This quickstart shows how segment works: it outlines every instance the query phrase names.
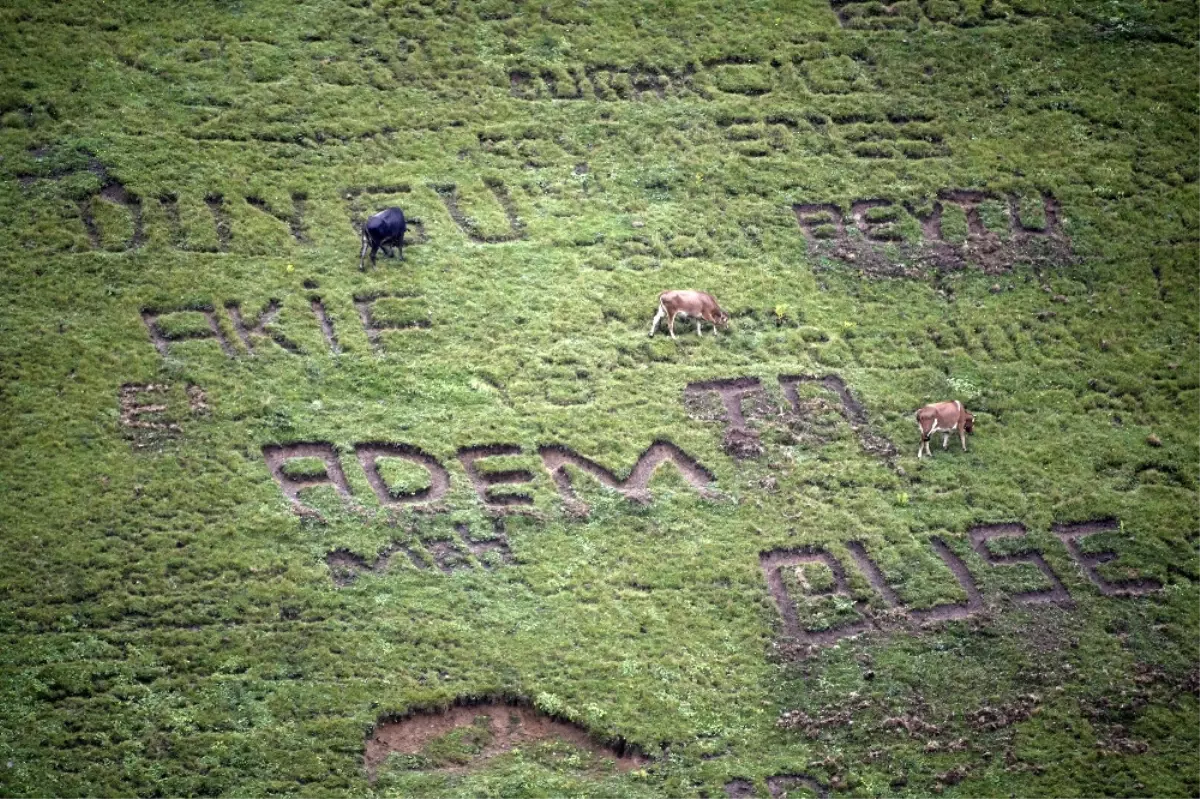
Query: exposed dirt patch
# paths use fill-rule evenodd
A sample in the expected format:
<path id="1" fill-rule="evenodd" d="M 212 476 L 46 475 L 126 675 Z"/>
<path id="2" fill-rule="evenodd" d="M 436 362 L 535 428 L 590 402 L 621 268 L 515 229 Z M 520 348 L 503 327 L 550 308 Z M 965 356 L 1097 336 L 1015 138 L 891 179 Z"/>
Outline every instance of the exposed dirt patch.
<path id="1" fill-rule="evenodd" d="M 282 300 L 270 299 L 264 308 L 250 326 L 242 315 L 239 301 L 226 302 L 226 310 L 230 317 L 235 331 L 250 355 L 255 355 L 254 339 L 268 339 L 291 354 L 301 354 L 300 347 L 277 331 L 267 328 L 278 316 L 282 307 Z"/>
<path id="2" fill-rule="evenodd" d="M 509 73 L 510 85 L 514 97 L 523 97 L 525 93 L 524 87 L 531 81 L 532 77 L 529 73 L 521 71 L 513 71 Z"/>
<path id="3" fill-rule="evenodd" d="M 523 454 L 520 445 L 504 444 L 492 444 L 461 449 L 458 453 L 458 457 L 481 500 L 487 505 L 489 510 L 502 511 L 514 506 L 534 504 L 532 496 L 520 493 L 496 493 L 492 490 L 493 486 L 526 483 L 531 482 L 534 477 L 532 473 L 526 470 L 481 471 L 476 464 L 479 460 L 490 457 L 513 456 Z"/>
<path id="4" fill-rule="evenodd" d="M 262 451 L 270 472 L 297 512 L 303 516 L 321 518 L 318 513 L 301 502 L 299 498 L 300 491 L 306 488 L 328 485 L 333 487 L 342 497 L 351 498 L 351 490 L 341 466 L 339 454 L 333 444 L 325 442 L 299 442 L 290 444 L 264 446 Z M 297 458 L 313 458 L 323 462 L 325 472 L 324 476 L 311 476 L 299 477 L 286 474 L 284 468 L 288 461 Z"/>
<path id="5" fill-rule="evenodd" d="M 739 778 L 730 781 L 725 784 L 724 789 L 729 799 L 749 799 L 755 796 L 754 786 L 752 782 L 745 779 Z"/>
<path id="6" fill-rule="evenodd" d="M 538 452 L 568 508 L 577 514 L 586 515 L 588 506 L 577 495 L 566 467 L 571 466 L 593 477 L 604 486 L 618 491 L 631 500 L 644 503 L 650 501 L 649 481 L 659 466 L 666 462 L 673 463 L 687 482 L 693 486 L 704 496 L 711 496 L 710 487 L 715 478 L 706 468 L 677 446 L 667 441 L 655 441 L 638 459 L 627 478 L 619 479 L 613 472 L 561 445 L 539 447 Z"/>
<path id="7" fill-rule="evenodd" d="M 177 391 L 173 392 L 171 384 L 124 384 L 119 391 L 119 425 L 125 429 L 134 449 L 143 449 L 160 446 L 169 440 L 177 438 L 182 432 L 181 420 L 188 415 L 193 418 L 209 416 L 211 412 L 205 391 L 198 385 L 187 385 L 183 393 L 186 398 L 186 409 L 184 405 L 184 397 Z"/>
<path id="8" fill-rule="evenodd" d="M 348 586 L 364 573 L 383 574 L 391 568 L 393 557 L 399 553 L 405 555 L 412 566 L 419 570 L 428 571 L 435 568 L 444 574 L 481 567 L 488 570 L 513 563 L 513 559 L 502 519 L 493 522 L 493 535 L 488 538 L 475 538 L 466 523 L 458 523 L 453 526 L 458 539 L 443 539 L 422 541 L 418 544 L 416 539 L 396 540 L 382 549 L 373 560 L 368 560 L 342 547 L 327 552 L 326 559 L 334 585 L 339 588 Z"/>
<path id="9" fill-rule="evenodd" d="M 810 776 L 803 774 L 781 774 L 766 778 L 768 790 L 772 799 L 787 799 L 791 796 L 793 788 L 804 788 L 816 795 L 820 799 L 826 799 L 829 795 L 829 789 Z"/>
<path id="10" fill-rule="evenodd" d="M 854 598 L 841 563 L 831 553 L 819 548 L 776 550 L 760 553 L 760 564 L 764 572 L 768 588 L 783 621 L 783 638 L 775 646 L 783 656 L 803 659 L 811 656 L 819 647 L 828 645 L 842 638 L 858 635 L 871 629 L 888 631 L 899 628 L 911 630 L 913 625 L 965 619 L 984 611 L 983 599 L 965 564 L 940 538 L 932 537 L 929 542 L 967 595 L 966 602 L 949 603 L 921 609 L 907 608 L 887 582 L 860 542 L 848 542 L 847 548 L 860 571 L 880 594 L 888 608 L 884 612 L 871 611 L 865 602 Z M 858 613 L 859 620 L 829 626 L 820 630 L 808 630 L 798 615 L 796 597 L 792 596 L 785 581 L 783 571 L 807 563 L 823 563 L 832 575 L 832 584 L 822 591 L 804 590 L 807 597 L 837 595 L 845 597 Z"/>
<path id="11" fill-rule="evenodd" d="M 403 299 L 407 300 L 417 298 L 413 295 L 401 294 L 372 293 L 354 296 L 354 304 L 369 342 L 377 352 L 383 352 L 383 347 L 381 333 L 388 331 L 420 330 L 431 328 L 432 322 L 428 317 L 416 316 L 405 321 L 396 323 L 379 321 L 375 316 L 372 309 L 376 301 L 388 298 Z"/>
<path id="12" fill-rule="evenodd" d="M 1026 720 L 1040 710 L 1041 704 L 1041 698 L 1034 693 L 1021 696 L 1009 703 L 993 706 L 987 705 L 967 714 L 966 721 L 972 729 L 982 732 L 994 731 Z"/>
<path id="13" fill-rule="evenodd" d="M 725 410 L 725 421 L 731 427 L 737 429 L 746 429 L 747 425 L 742 408 L 742 400 L 748 393 L 762 391 L 761 382 L 755 377 L 738 377 L 703 381 L 690 383 L 684 388 L 686 406 L 688 397 L 705 392 L 715 392 L 720 398 Z"/>
<path id="14" fill-rule="evenodd" d="M 1114 560 L 1118 557 L 1116 553 L 1109 551 L 1088 554 L 1083 552 L 1079 544 L 1082 539 L 1095 534 L 1120 530 L 1120 524 L 1115 518 L 1085 522 L 1053 525 L 1052 530 L 1061 540 L 1092 582 L 1106 596 L 1140 596 L 1161 590 L 1162 584 L 1154 579 L 1133 578 L 1111 582 L 1100 574 L 1096 567 Z"/>
<path id="15" fill-rule="evenodd" d="M 415 447 L 405 444 L 380 443 L 372 442 L 355 445 L 355 452 L 369 483 L 383 506 L 399 506 L 416 502 L 426 503 L 438 501 L 447 493 L 450 483 L 449 473 L 435 458 Z M 398 491 L 388 486 L 380 473 L 378 460 L 385 457 L 401 459 L 415 464 L 427 470 L 430 482 L 427 487 L 408 492 Z"/>
<path id="16" fill-rule="evenodd" d="M 908 611 L 916 622 L 933 622 L 963 619 L 983 609 L 983 600 L 969 571 L 964 562 L 939 537 L 932 537 L 930 542 L 935 551 L 954 575 L 968 597 L 966 602 L 940 605 L 925 609 L 916 609 Z"/>
<path id="17" fill-rule="evenodd" d="M 291 193 L 293 207 L 291 213 L 282 212 L 270 206 L 262 197 L 250 196 L 245 197 L 247 203 L 287 225 L 292 236 L 299 243 L 309 243 L 304 223 L 304 217 L 307 195 L 301 192 Z"/>
<path id="18" fill-rule="evenodd" d="M 187 386 L 186 392 L 188 397 L 190 411 L 195 416 L 201 416 L 209 414 L 211 411 L 205 390 L 198 385 L 193 384 Z"/>
<path id="19" fill-rule="evenodd" d="M 455 523 L 455 529 L 462 542 L 476 559 L 487 569 L 491 570 L 494 566 L 494 561 L 498 561 L 503 564 L 511 564 L 514 560 L 510 550 L 503 519 L 497 517 L 493 522 L 493 537 L 485 539 L 476 539 L 470 533 L 468 525 L 464 523 Z M 494 558 L 486 557 L 494 554 Z"/>
<path id="20" fill-rule="evenodd" d="M 821 630 L 808 630 L 798 617 L 795 598 L 791 596 L 783 577 L 783 570 L 807 563 L 820 563 L 826 565 L 833 577 L 833 585 L 824 591 L 809 591 L 813 595 L 841 595 L 853 601 L 853 596 L 841 563 L 829 553 L 820 549 L 804 549 L 782 550 L 760 553 L 760 565 L 764 573 L 768 588 L 783 621 L 784 635 L 798 642 L 802 656 L 817 647 L 828 645 L 842 638 L 860 634 L 870 629 L 870 621 L 861 615 L 866 608 L 865 603 L 854 601 L 855 606 L 860 615 L 860 620 Z"/>
<path id="21" fill-rule="evenodd" d="M 516 208 L 503 184 L 497 181 L 484 181 L 503 209 L 509 223 L 510 233 L 499 235 L 486 235 L 478 227 L 459 207 L 457 187 L 453 185 L 434 185 L 430 187 L 439 195 L 455 223 L 469 239 L 477 243 L 501 243 L 515 241 L 525 237 L 525 226 L 516 213 Z"/>
<path id="22" fill-rule="evenodd" d="M 120 406 L 119 421 L 122 426 L 133 429 L 179 430 L 179 425 L 160 420 L 143 418 L 158 416 L 167 410 L 165 395 L 169 387 L 167 384 L 126 384 L 120 388 Z"/>
<path id="23" fill-rule="evenodd" d="M 850 208 L 850 215 L 854 223 L 867 239 L 873 241 L 896 241 L 901 239 L 900 235 L 889 221 L 877 222 L 871 219 L 869 213 L 872 209 L 882 209 L 893 205 L 892 201 L 884 199 L 869 199 L 855 201 Z"/>
<path id="24" fill-rule="evenodd" d="M 822 549 L 778 550 L 760 555 L 770 592 L 783 619 L 784 635 L 774 648 L 785 658 L 806 659 L 820 647 L 869 630 L 917 632 L 916 625 L 975 618 L 975 624 L 986 623 L 986 607 L 966 564 L 938 537 L 929 542 L 954 576 L 968 599 L 921 609 L 907 608 L 859 541 L 845 544 L 852 560 L 887 606 L 887 611 L 874 611 L 862 602 L 853 602 L 861 620 L 812 632 L 805 625 L 820 621 L 821 610 L 813 620 L 799 618 L 796 599 L 782 576 L 781 569 L 814 562 L 823 563 L 833 575 L 832 583 L 817 592 L 802 578 L 798 584 L 806 597 L 836 594 L 852 599 L 845 572 L 835 557 Z M 886 718 L 880 730 L 901 729 L 911 736 L 927 739 L 926 752 L 955 752 L 969 747 L 970 736 L 961 728 L 964 724 L 974 732 L 989 732 L 1014 725 L 1039 712 L 1041 695 L 1029 692 L 1003 704 L 986 705 L 960 718 L 948 716 L 937 724 L 909 710 Z M 1040 570 L 1051 587 L 1009 595 L 1026 604 L 1055 604 L 1070 608 L 1071 598 L 1064 585 L 1036 549 L 1009 555 L 995 555 L 987 545 L 996 539 L 1024 537 L 1024 526 L 1010 523 L 974 526 L 967 533 L 972 548 L 993 567 L 1026 563 Z M 777 722 L 783 728 L 800 730 L 809 738 L 823 737 L 823 730 L 848 726 L 852 712 L 866 705 L 849 703 L 822 709 L 814 715 L 798 710 L 785 712 Z M 1053 528 L 1085 570 L 1094 572 L 1096 565 L 1114 559 L 1114 552 L 1081 555 L 1076 539 L 1120 528 L 1114 519 L 1074 524 L 1056 524 Z M 1051 616 L 1026 633 L 1031 650 L 1038 655 L 1038 663 L 1065 646 L 1079 646 L 1070 639 L 1074 627 L 1067 616 Z M 1172 691 L 1200 694 L 1200 669 L 1184 677 L 1168 678 L 1160 667 L 1140 667 L 1135 680 L 1140 687 L 1169 679 Z M 1162 588 L 1156 580 L 1107 581 L 1097 575 L 1092 580 L 1109 596 L 1139 595 Z M 1137 689 L 1146 696 L 1120 689 L 1120 706 L 1107 721 L 1129 726 L 1138 707 L 1149 704 L 1151 688 Z M 1063 673 L 1071 674 L 1070 666 L 1029 669 L 1026 681 L 1031 687 L 1059 688 Z M 1112 745 L 1100 748 L 1117 753 L 1137 753 L 1140 744 L 1117 728 L 1104 734 Z M 1093 703 L 1099 712 L 1109 713 L 1112 698 Z"/>
<path id="25" fill-rule="evenodd" d="M 1004 198 L 985 192 L 970 190 L 943 190 L 925 211 L 905 202 L 902 207 L 919 222 L 924 238 L 918 243 L 902 242 L 889 219 L 871 221 L 870 211 L 887 206 L 900 207 L 889 200 L 877 198 L 854 201 L 848 217 L 862 236 L 856 239 L 846 234 L 846 218 L 838 206 L 827 204 L 799 204 L 792 206 L 799 226 L 816 253 L 847 263 L 867 277 L 928 279 L 974 267 L 988 274 L 1004 274 L 1021 262 L 1053 267 L 1074 263 L 1070 242 L 1060 226 L 1061 206 L 1052 195 L 1043 194 L 1044 223 L 1039 226 L 1024 224 L 1019 215 L 1019 200 L 1014 194 L 1007 197 L 1008 237 L 1003 238 L 985 226 L 980 209 L 985 202 L 1002 202 Z M 946 205 L 957 206 L 964 214 L 967 227 L 966 240 L 956 243 L 944 239 L 942 221 Z"/>
<path id="26" fill-rule="evenodd" d="M 94 217 L 94 204 L 99 197 L 126 208 L 130 215 L 132 233 L 121 249 L 128 251 L 139 247 L 145 242 L 145 235 L 141 201 L 138 196 L 130 192 L 118 181 L 109 175 L 102 165 L 97 160 L 103 185 L 97 195 L 80 203 L 80 215 L 94 249 L 102 249 L 101 231 Z"/>
<path id="27" fill-rule="evenodd" d="M 885 460 L 892 464 L 899 453 L 895 446 L 888 440 L 872 430 L 864 406 L 853 394 L 840 376 L 835 374 L 829 374 L 819 377 L 811 375 L 780 375 L 778 379 L 781 387 L 794 412 L 799 416 L 804 411 L 796 386 L 802 383 L 818 383 L 838 396 L 842 412 L 859 438 L 860 444 L 867 453 Z"/>
<path id="28" fill-rule="evenodd" d="M 849 698 L 843 703 L 823 707 L 811 714 L 799 709 L 782 712 L 777 720 L 776 725 L 784 729 L 799 731 L 807 738 L 814 739 L 822 737 L 826 732 L 844 727 L 851 722 L 855 713 L 871 707 L 872 703 L 870 699 L 860 698 L 856 695 Z"/>
<path id="29" fill-rule="evenodd" d="M 1080 710 L 1092 725 L 1096 733 L 1096 747 L 1101 755 L 1143 754 L 1151 748 L 1146 741 L 1131 737 L 1131 728 L 1140 720 L 1147 709 L 1153 705 L 1164 705 L 1176 707 L 1179 699 L 1183 695 L 1200 696 L 1200 669 L 1195 668 L 1183 674 L 1172 674 L 1153 664 L 1138 663 L 1134 665 L 1133 687 L 1110 685 L 1109 689 L 1092 698 L 1080 701 Z"/>
<path id="30" fill-rule="evenodd" d="M 722 447 L 726 453 L 738 460 L 745 460 L 761 456 L 765 452 L 759 436 L 755 431 L 748 430 L 728 429 L 724 435 L 722 441 Z"/>
<path id="31" fill-rule="evenodd" d="M 416 568 L 423 568 L 423 563 L 410 548 L 402 544 L 394 542 L 383 549 L 374 560 L 369 561 L 345 549 L 340 548 L 331 551 L 325 556 L 333 582 L 339 588 L 352 584 L 363 572 L 383 573 L 388 570 L 393 554 L 404 553 Z"/>
<path id="32" fill-rule="evenodd" d="M 431 768 L 455 771 L 505 753 L 523 744 L 557 738 L 599 757 L 609 759 L 619 771 L 627 771 L 650 765 L 651 759 L 621 739 L 599 742 L 585 729 L 570 722 L 552 717 L 532 707 L 524 700 L 467 698 L 446 709 L 417 711 L 401 716 L 382 717 L 367 737 L 364 750 L 364 765 L 371 782 L 375 780 L 379 766 L 393 753 L 418 756 L 418 763 L 428 763 Z M 431 755 L 426 746 L 461 728 L 469 728 L 478 735 L 448 762 Z"/>
<path id="33" fill-rule="evenodd" d="M 176 437 L 182 432 L 181 426 L 168 416 L 169 402 L 169 384 L 124 384 L 119 391 L 119 423 L 126 431 L 126 435 L 135 450 L 155 448 Z"/>
<path id="34" fill-rule="evenodd" d="M 310 298 L 310 304 L 315 317 L 317 318 L 323 334 L 331 353 L 335 355 L 341 353 L 341 348 L 336 336 L 333 324 L 331 319 L 327 312 L 322 300 L 320 296 L 314 296 Z"/>
<path id="35" fill-rule="evenodd" d="M 888 585 L 884 576 L 879 568 L 870 558 L 862 542 L 852 541 L 847 543 L 847 548 L 860 571 L 872 586 L 885 600 L 891 607 L 900 607 L 902 603 L 897 593 Z"/>
<path id="36" fill-rule="evenodd" d="M 764 452 L 758 432 L 750 429 L 743 413 L 743 400 L 752 395 L 757 399 L 759 405 L 765 407 L 765 399 L 760 381 L 752 377 L 729 378 L 689 383 L 684 390 L 685 406 L 692 415 L 705 414 L 699 397 L 708 392 L 715 392 L 720 399 L 725 411 L 724 419 L 726 430 L 723 441 L 723 447 L 727 453 L 738 459 L 746 459 L 759 456 Z"/>
<path id="37" fill-rule="evenodd" d="M 164 358 L 169 355 L 170 344 L 181 341 L 214 338 L 219 344 L 223 352 L 230 357 L 235 357 L 236 353 L 225 336 L 220 327 L 214 307 L 210 305 L 198 305 L 196 306 L 168 310 L 151 308 L 143 308 L 141 314 L 143 321 L 147 328 L 150 338 L 156 349 Z M 167 333 L 159 323 L 159 318 L 165 314 L 196 312 L 203 314 L 207 322 L 208 331 L 194 330 L 178 333 Z"/>
<path id="38" fill-rule="evenodd" d="M 1047 589 L 1034 590 L 1010 594 L 1015 601 L 1026 603 L 1040 603 L 1051 602 L 1069 604 L 1072 600 L 1064 585 L 1045 560 L 1040 551 L 1032 550 L 1025 553 L 1001 556 L 993 554 L 986 545 L 988 541 L 997 538 L 1021 537 L 1026 535 L 1025 526 L 1018 524 L 975 525 L 968 532 L 968 537 L 974 550 L 988 563 L 994 565 L 1006 565 L 1024 563 L 1035 565 L 1052 585 Z"/>
<path id="39" fill-rule="evenodd" d="M 204 198 L 205 204 L 209 209 L 214 221 L 218 241 L 217 250 L 221 252 L 228 252 L 232 239 L 232 223 L 224 203 L 224 197 L 219 194 L 211 194 Z"/>
<path id="40" fill-rule="evenodd" d="M 144 223 L 141 198 L 127 189 L 123 183 L 109 173 L 107 168 L 95 155 L 87 154 L 86 164 L 82 167 L 56 169 L 48 174 L 17 174 L 21 187 L 30 188 L 38 179 L 57 181 L 69 175 L 84 171 L 92 173 L 99 181 L 99 189 L 93 194 L 78 201 L 80 218 L 93 249 L 104 249 L 103 232 L 95 217 L 94 205 L 97 201 L 102 200 L 124 207 L 130 216 L 131 235 L 120 247 L 120 251 L 130 251 L 141 247 L 145 241 Z M 48 156 L 50 152 L 48 145 L 30 150 L 30 154 L 39 161 Z"/>

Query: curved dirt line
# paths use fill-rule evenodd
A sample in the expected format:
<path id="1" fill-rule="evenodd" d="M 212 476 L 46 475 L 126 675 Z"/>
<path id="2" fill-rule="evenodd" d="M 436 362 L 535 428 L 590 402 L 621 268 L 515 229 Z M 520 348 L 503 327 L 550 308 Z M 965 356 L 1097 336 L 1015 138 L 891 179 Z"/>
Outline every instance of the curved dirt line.
<path id="1" fill-rule="evenodd" d="M 486 743 L 472 756 L 468 765 L 473 765 L 509 751 L 523 743 L 558 738 L 598 756 L 612 759 L 619 771 L 627 771 L 648 765 L 652 760 L 620 738 L 606 744 L 598 742 L 586 729 L 570 722 L 554 718 L 519 700 L 494 699 L 479 701 L 466 701 L 441 710 L 419 710 L 400 717 L 382 717 L 365 740 L 364 764 L 371 782 L 376 779 L 378 766 L 392 753 L 415 755 L 423 751 L 429 743 L 459 728 L 472 727 L 483 729 L 476 719 L 486 718 Z M 454 764 L 439 770 L 462 768 Z"/>
<path id="2" fill-rule="evenodd" d="M 450 488 L 450 477 L 448 472 L 434 457 L 411 445 L 380 442 L 369 442 L 356 445 L 355 451 L 368 482 L 383 505 L 394 506 L 418 502 L 433 502 L 443 497 Z M 379 470 L 378 460 L 385 457 L 405 460 L 425 469 L 430 481 L 429 486 L 410 492 L 398 491 L 387 484 Z"/>
<path id="3" fill-rule="evenodd" d="M 562 445 L 540 446 L 538 451 L 563 500 L 578 513 L 587 514 L 587 505 L 575 493 L 571 478 L 565 468 L 568 464 L 589 475 L 603 485 L 621 493 L 631 501 L 645 503 L 650 501 L 649 481 L 659 466 L 667 462 L 673 463 L 685 480 L 703 496 L 712 496 L 710 486 L 716 479 L 709 470 L 677 446 L 667 441 L 657 440 L 639 458 L 626 478 L 621 479 L 608 469 Z"/>

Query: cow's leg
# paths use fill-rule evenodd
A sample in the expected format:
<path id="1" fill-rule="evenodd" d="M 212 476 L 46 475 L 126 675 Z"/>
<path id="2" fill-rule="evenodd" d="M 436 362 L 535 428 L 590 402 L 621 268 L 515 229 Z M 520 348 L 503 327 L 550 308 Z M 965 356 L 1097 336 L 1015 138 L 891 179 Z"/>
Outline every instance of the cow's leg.
<path id="1" fill-rule="evenodd" d="M 364 260 L 370 244 L 369 238 L 365 229 L 364 229 L 361 236 L 362 242 L 360 252 L 360 262 L 359 266 L 361 272 L 364 270 Z"/>
<path id="2" fill-rule="evenodd" d="M 381 243 L 381 248 L 385 256 L 389 258 L 394 257 L 394 248 L 389 244 L 385 243 Z"/>
<path id="3" fill-rule="evenodd" d="M 697 328 L 697 333 L 698 337 L 702 337 L 702 319 L 698 318 L 696 322 Z"/>
<path id="4" fill-rule="evenodd" d="M 649 332 L 649 336 L 652 337 L 656 331 L 659 322 L 666 313 L 665 309 L 661 303 L 660 304 L 657 311 L 653 319 L 651 328 Z"/>
<path id="5" fill-rule="evenodd" d="M 943 432 L 943 443 L 942 447 L 944 451 L 948 449 L 948 443 L 950 432 Z"/>
<path id="6" fill-rule="evenodd" d="M 712 326 L 712 333 L 714 337 L 718 336 L 718 328 L 716 323 L 714 322 L 710 322 Z"/>
<path id="7" fill-rule="evenodd" d="M 677 313 L 672 313 L 668 315 L 668 327 L 671 338 L 674 340 L 676 337 L 674 333 L 674 324 Z"/>
<path id="8" fill-rule="evenodd" d="M 966 441 L 966 432 L 964 428 L 960 427 L 958 433 L 959 431 L 960 442 L 962 447 L 962 451 L 967 452 Z"/>

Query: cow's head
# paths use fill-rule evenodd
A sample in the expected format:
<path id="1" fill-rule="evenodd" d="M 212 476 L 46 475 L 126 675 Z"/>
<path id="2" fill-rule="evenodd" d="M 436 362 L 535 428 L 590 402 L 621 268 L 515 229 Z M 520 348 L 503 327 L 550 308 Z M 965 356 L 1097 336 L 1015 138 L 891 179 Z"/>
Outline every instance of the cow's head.
<path id="1" fill-rule="evenodd" d="M 722 310 L 718 308 L 715 313 L 715 324 L 723 328 L 727 328 L 729 323 L 730 318 L 728 314 Z"/>
<path id="2" fill-rule="evenodd" d="M 964 409 L 963 414 L 963 429 L 968 433 L 972 433 L 973 431 L 974 416 Z"/>

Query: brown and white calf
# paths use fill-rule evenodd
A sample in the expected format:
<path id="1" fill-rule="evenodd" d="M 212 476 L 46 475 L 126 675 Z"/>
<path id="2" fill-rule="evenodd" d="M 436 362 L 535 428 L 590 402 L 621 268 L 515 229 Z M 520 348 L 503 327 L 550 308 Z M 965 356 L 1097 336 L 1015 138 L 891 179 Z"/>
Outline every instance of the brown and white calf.
<path id="1" fill-rule="evenodd" d="M 930 404 L 917 411 L 916 419 L 921 432 L 921 441 L 918 451 L 918 459 L 927 454 L 932 457 L 929 447 L 929 440 L 932 435 L 939 432 L 943 433 L 943 449 L 947 449 L 950 433 L 957 431 L 963 451 L 966 451 L 966 435 L 973 431 L 974 416 L 965 409 L 960 401 L 955 400 Z"/>
<path id="2" fill-rule="evenodd" d="M 727 325 L 729 317 L 720 307 L 713 296 L 704 292 L 692 290 L 668 290 L 659 294 L 659 307 L 653 319 L 649 335 L 653 336 L 661 319 L 665 315 L 668 319 L 668 328 L 670 335 L 674 339 L 674 322 L 677 315 L 696 319 L 697 334 L 702 336 L 702 322 L 707 321 L 713 325 L 713 334 L 717 335 L 717 327 Z"/>

